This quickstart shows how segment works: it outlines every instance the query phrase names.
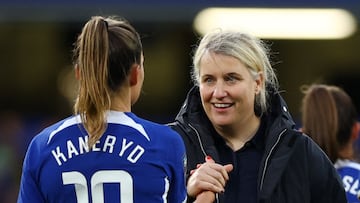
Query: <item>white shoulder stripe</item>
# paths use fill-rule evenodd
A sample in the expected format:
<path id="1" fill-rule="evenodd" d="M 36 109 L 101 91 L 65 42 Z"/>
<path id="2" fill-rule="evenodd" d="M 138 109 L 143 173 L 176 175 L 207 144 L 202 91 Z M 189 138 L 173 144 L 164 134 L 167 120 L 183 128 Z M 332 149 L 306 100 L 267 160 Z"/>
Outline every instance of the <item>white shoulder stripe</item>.
<path id="1" fill-rule="evenodd" d="M 143 126 L 137 123 L 131 118 L 125 114 L 126 113 L 120 112 L 110 111 L 108 114 L 108 123 L 112 123 L 125 125 L 133 128 L 137 130 L 149 141 L 150 141 L 150 139 L 148 135 L 144 129 Z"/>
<path id="2" fill-rule="evenodd" d="M 334 165 L 336 169 L 347 167 L 353 168 L 357 170 L 360 170 L 360 164 L 356 162 L 346 159 L 338 159 L 335 163 Z"/>
<path id="3" fill-rule="evenodd" d="M 131 118 L 124 113 L 122 112 L 109 111 L 107 115 L 108 115 L 107 120 L 108 123 L 120 124 L 128 126 L 133 128 L 140 132 L 149 142 L 151 140 L 143 127 L 143 126 L 137 123 Z M 76 116 L 67 120 L 56 129 L 50 133 L 47 144 L 49 144 L 54 135 L 60 131 L 70 126 L 81 123 L 81 120 L 79 115 Z"/>
<path id="4" fill-rule="evenodd" d="M 50 133 L 47 144 L 49 144 L 54 135 L 58 132 L 68 127 L 73 125 L 78 124 L 81 122 L 80 116 L 76 116 L 67 120 L 56 129 Z"/>

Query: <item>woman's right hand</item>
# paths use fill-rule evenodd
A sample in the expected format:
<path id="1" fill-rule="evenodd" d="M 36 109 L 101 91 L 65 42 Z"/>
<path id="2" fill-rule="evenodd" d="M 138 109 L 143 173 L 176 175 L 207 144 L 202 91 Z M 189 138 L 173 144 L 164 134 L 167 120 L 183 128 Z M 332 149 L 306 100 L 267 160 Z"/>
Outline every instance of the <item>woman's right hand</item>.
<path id="1" fill-rule="evenodd" d="M 232 164 L 222 165 L 215 163 L 208 155 L 206 158 L 206 162 L 202 164 L 196 169 L 193 172 L 188 181 L 187 188 L 188 195 L 194 197 L 198 196 L 201 192 L 206 191 L 211 191 L 214 193 L 219 193 L 224 192 L 224 187 L 229 178 L 228 174 L 233 168 Z"/>

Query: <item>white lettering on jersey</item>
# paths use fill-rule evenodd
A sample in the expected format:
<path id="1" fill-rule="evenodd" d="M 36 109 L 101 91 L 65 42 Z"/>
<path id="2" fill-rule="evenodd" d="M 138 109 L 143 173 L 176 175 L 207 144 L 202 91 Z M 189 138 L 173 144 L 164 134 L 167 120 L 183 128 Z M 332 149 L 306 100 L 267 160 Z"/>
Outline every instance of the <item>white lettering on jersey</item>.
<path id="1" fill-rule="evenodd" d="M 359 191 L 359 180 L 357 179 L 354 180 L 354 178 L 350 176 L 345 175 L 342 179 L 342 180 L 344 187 L 345 191 L 350 193 L 354 195 L 357 195 Z"/>
<path id="2" fill-rule="evenodd" d="M 136 163 L 137 161 L 145 151 L 144 148 L 140 147 L 142 146 L 137 145 L 129 155 L 127 159 L 128 160 L 133 163 Z"/>
<path id="3" fill-rule="evenodd" d="M 128 154 L 127 160 L 128 160 L 133 163 L 136 163 L 137 161 L 142 155 L 145 151 L 144 148 L 138 145 L 134 147 L 129 155 Z M 120 152 L 119 155 L 121 157 L 123 156 L 125 151 L 131 146 L 132 146 L 134 142 L 131 141 L 127 143 L 127 141 L 124 137 L 122 144 L 122 147 Z"/>
<path id="4" fill-rule="evenodd" d="M 114 136 L 108 135 L 106 138 L 104 143 L 100 143 L 100 140 L 96 141 L 97 142 L 93 145 L 92 150 L 95 151 L 101 151 L 111 153 L 113 152 L 114 145 L 116 141 L 116 137 Z M 101 148 L 102 146 L 102 150 Z"/>
<path id="5" fill-rule="evenodd" d="M 80 154 L 79 153 L 76 149 L 74 145 L 71 140 L 68 140 L 67 143 L 68 154 L 68 158 L 70 159 L 74 156 L 73 155 L 75 156 Z"/>
<path id="6" fill-rule="evenodd" d="M 62 161 L 66 162 L 67 160 L 65 156 L 61 151 L 60 153 L 60 148 L 58 145 L 56 148 L 56 152 L 55 150 L 52 150 L 52 153 L 59 166 L 63 165 L 62 164 L 61 160 L 60 159 L 61 157 Z"/>
<path id="7" fill-rule="evenodd" d="M 92 148 L 92 151 L 96 152 L 100 151 L 111 154 L 112 154 L 115 150 L 119 157 L 126 157 L 127 160 L 132 163 L 136 163 L 141 157 L 144 154 L 145 150 L 141 145 L 135 145 L 133 141 L 129 140 L 129 141 L 125 138 L 122 139 L 121 149 L 115 149 L 115 145 L 117 140 L 115 136 L 111 135 L 107 135 L 104 142 L 97 141 Z M 66 140 L 66 149 L 61 149 L 60 146 L 56 146 L 51 152 L 57 163 L 60 166 L 65 162 L 72 158 L 84 153 L 89 152 L 88 141 L 88 136 L 83 137 L 79 137 L 77 143 L 70 140 Z"/>
<path id="8" fill-rule="evenodd" d="M 109 151 L 107 152 L 112 153 L 114 148 L 114 145 L 116 141 L 116 137 L 114 136 L 109 135 L 109 136 L 106 137 L 105 142 L 103 146 L 103 150 L 101 151 L 105 152 Z"/>
<path id="9" fill-rule="evenodd" d="M 89 152 L 88 140 L 88 136 L 84 136 L 86 137 L 79 137 L 79 148 L 80 154 L 83 154 L 85 152 Z"/>
<path id="10" fill-rule="evenodd" d="M 131 140 L 129 143 L 125 143 L 128 141 L 124 138 L 122 143 L 122 147 L 120 152 L 119 155 L 120 157 L 123 156 L 124 153 L 126 149 L 130 147 L 133 143 Z"/>

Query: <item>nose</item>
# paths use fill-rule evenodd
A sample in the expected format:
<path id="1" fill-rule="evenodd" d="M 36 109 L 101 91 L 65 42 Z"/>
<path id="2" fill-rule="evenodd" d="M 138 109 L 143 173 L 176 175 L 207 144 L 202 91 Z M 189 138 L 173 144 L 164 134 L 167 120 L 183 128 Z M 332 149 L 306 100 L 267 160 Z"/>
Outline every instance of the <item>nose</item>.
<path id="1" fill-rule="evenodd" d="M 213 92 L 213 96 L 216 98 L 222 98 L 226 96 L 227 94 L 226 89 L 224 85 L 225 84 L 219 83 L 217 83 L 215 87 Z"/>

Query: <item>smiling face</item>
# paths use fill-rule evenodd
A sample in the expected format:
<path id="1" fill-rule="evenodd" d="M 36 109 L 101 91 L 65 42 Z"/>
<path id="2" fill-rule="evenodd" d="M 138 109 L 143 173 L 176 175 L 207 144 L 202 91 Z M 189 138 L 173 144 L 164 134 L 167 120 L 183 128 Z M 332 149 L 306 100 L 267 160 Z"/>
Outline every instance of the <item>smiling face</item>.
<path id="1" fill-rule="evenodd" d="M 213 125 L 218 126 L 233 126 L 241 123 L 244 124 L 256 117 L 254 111 L 255 94 L 260 92 L 262 76 L 254 78 L 246 66 L 237 59 L 233 57 L 210 52 L 206 52 L 202 57 L 199 66 L 199 74 L 200 78 L 199 85 L 202 104 L 206 113 Z"/>

